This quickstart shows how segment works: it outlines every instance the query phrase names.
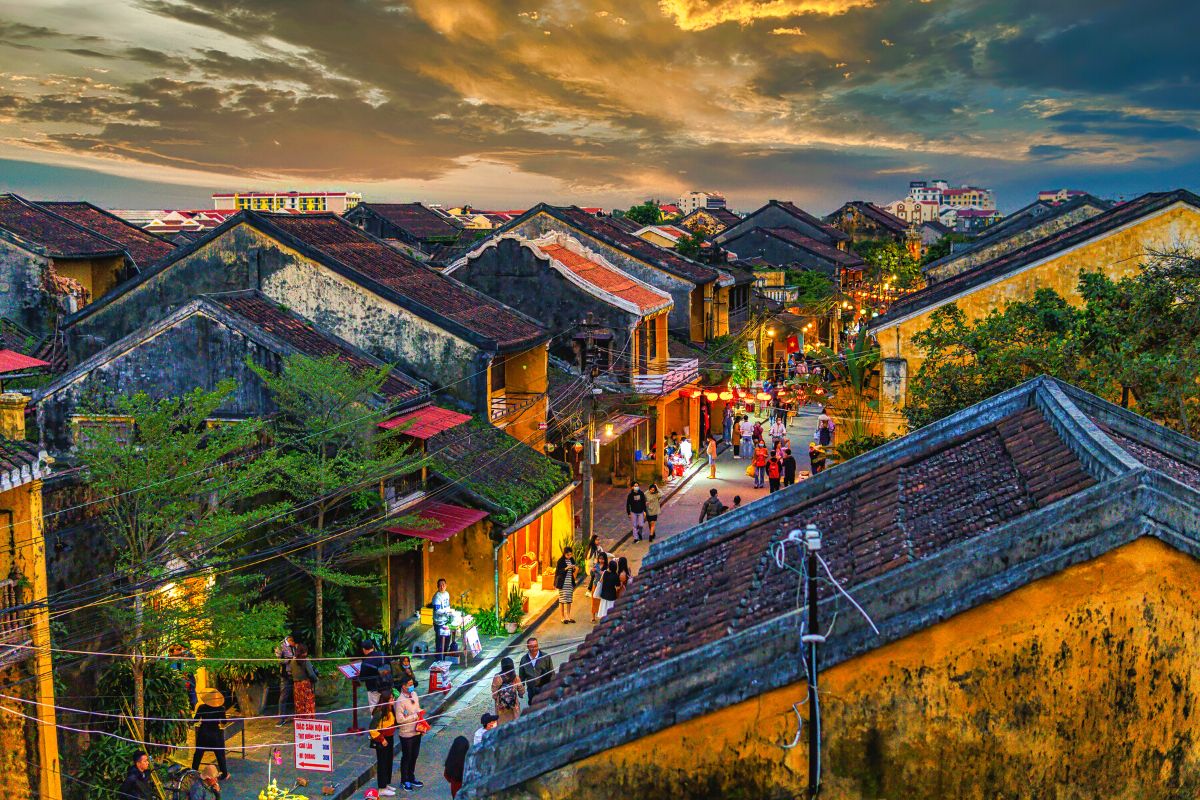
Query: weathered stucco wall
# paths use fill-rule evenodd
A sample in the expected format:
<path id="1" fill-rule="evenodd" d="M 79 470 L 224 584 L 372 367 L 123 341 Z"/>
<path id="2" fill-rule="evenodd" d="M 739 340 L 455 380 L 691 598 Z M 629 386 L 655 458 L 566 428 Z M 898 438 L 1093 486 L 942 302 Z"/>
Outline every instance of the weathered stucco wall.
<path id="1" fill-rule="evenodd" d="M 1043 238 L 1059 232 L 1073 225 L 1102 213 L 1103 209 L 1090 205 L 1083 205 L 1056 218 L 1043 220 L 1027 229 L 1003 238 L 998 241 L 965 251 L 953 259 L 924 270 L 926 281 L 931 284 L 947 279 L 993 259 L 1005 253 L 1013 251 Z"/>
<path id="2" fill-rule="evenodd" d="M 1036 266 L 1026 269 L 997 282 L 981 286 L 954 301 L 970 321 L 978 319 L 1013 302 L 1031 299 L 1037 290 L 1047 288 L 1055 290 L 1069 302 L 1077 305 L 1082 302 L 1078 292 L 1079 274 L 1084 271 L 1101 271 L 1115 280 L 1138 272 L 1149 248 L 1168 248 L 1174 244 L 1200 241 L 1200 213 L 1188 206 L 1170 208 L 1126 228 L 1103 236 Z M 928 327 L 930 316 L 939 306 L 929 308 L 914 316 L 891 323 L 876 331 L 883 358 L 906 359 L 908 380 L 914 376 L 924 360 L 923 354 L 912 342 L 912 336 Z M 898 407 L 880 407 L 886 413 L 898 411 Z"/>
<path id="3" fill-rule="evenodd" d="M 446 578 L 452 602 L 457 605 L 461 593 L 470 592 L 465 604 L 470 608 L 492 608 L 494 604 L 495 582 L 493 559 L 495 544 L 489 536 L 493 523 L 486 517 L 445 542 L 436 544 L 424 543 L 422 556 L 424 560 L 422 598 L 425 603 L 431 602 L 439 578 Z"/>
<path id="4" fill-rule="evenodd" d="M 1153 538 L 1142 538 L 1093 560 L 1031 584 L 1004 597 L 822 673 L 824 779 L 821 796 L 829 799 L 1024 798 L 1153 800 L 1196 797 L 1200 790 L 1200 739 L 1194 721 L 1200 665 L 1194 655 L 1200 624 L 1194 610 L 1200 598 L 1200 563 Z M 802 683 L 676 726 L 576 763 L 496 796 L 513 799 L 666 797 L 679 798 L 790 798 L 803 795 L 807 780 L 806 746 L 783 750 L 797 730 L 792 704 L 807 696 Z M 728 680 L 751 680 L 752 676 L 730 674 Z"/>
<path id="5" fill-rule="evenodd" d="M 626 253 L 565 224 L 546 213 L 538 213 L 511 231 L 533 240 L 550 231 L 563 232 L 577 239 L 585 246 L 602 255 L 617 267 L 661 290 L 670 294 L 674 303 L 670 318 L 670 329 L 689 336 L 691 329 L 690 308 L 692 291 L 701 292 L 700 288 L 688 280 L 680 278 L 630 256 Z"/>

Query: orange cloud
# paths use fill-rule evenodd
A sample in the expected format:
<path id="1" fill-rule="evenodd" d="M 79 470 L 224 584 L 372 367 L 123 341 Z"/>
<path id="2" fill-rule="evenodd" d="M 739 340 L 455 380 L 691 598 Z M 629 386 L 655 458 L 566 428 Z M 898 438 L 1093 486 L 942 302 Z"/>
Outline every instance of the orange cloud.
<path id="1" fill-rule="evenodd" d="M 873 0 L 659 0 L 659 6 L 664 14 L 673 17 L 676 25 L 683 30 L 695 31 L 704 30 L 726 23 L 735 22 L 744 25 L 763 19 L 783 19 L 804 14 L 817 14 L 831 16 L 842 14 L 856 8 L 873 6 Z"/>

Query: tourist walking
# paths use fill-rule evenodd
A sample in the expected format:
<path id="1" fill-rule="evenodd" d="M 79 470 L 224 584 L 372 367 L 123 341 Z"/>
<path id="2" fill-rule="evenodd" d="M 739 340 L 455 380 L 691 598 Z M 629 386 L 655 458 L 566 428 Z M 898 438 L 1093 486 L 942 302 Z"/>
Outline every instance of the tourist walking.
<path id="1" fill-rule="evenodd" d="M 680 440 L 679 451 L 684 460 L 686 465 L 690 466 L 693 459 L 693 448 L 689 438 L 685 436 Z"/>
<path id="2" fill-rule="evenodd" d="M 832 443 L 833 435 L 832 420 L 827 416 L 823 414 L 819 417 L 817 430 L 814 431 L 813 442 L 823 447 L 829 447 Z"/>
<path id="3" fill-rule="evenodd" d="M 755 447 L 753 452 L 754 484 L 754 488 L 763 488 L 766 484 L 766 471 L 769 454 L 764 444 L 760 441 Z"/>
<path id="4" fill-rule="evenodd" d="M 733 444 L 732 438 L 734 420 L 734 416 L 731 404 L 726 403 L 723 416 L 723 440 L 728 444 Z"/>
<path id="5" fill-rule="evenodd" d="M 610 558 L 606 569 L 601 577 L 600 594 L 601 601 L 597 614 L 597 619 L 603 619 L 607 614 L 617 599 L 620 580 L 618 574 L 618 564 L 616 559 Z"/>
<path id="6" fill-rule="evenodd" d="M 437 591 L 432 599 L 431 606 L 433 610 L 433 625 L 435 630 L 436 642 L 435 646 L 438 661 L 446 660 L 453 650 L 452 611 L 450 595 L 448 591 L 446 578 L 439 578 L 436 585 Z"/>
<path id="7" fill-rule="evenodd" d="M 651 483 L 645 496 L 646 514 L 646 521 L 648 528 L 648 542 L 654 542 L 655 538 L 657 520 L 661 510 L 661 503 L 662 497 L 656 483 Z"/>
<path id="8" fill-rule="evenodd" d="M 752 439 L 754 444 L 758 444 L 763 442 L 763 427 L 761 421 L 754 421 L 752 429 Z"/>
<path id="9" fill-rule="evenodd" d="M 158 800 L 158 794 L 151 779 L 150 768 L 150 759 L 147 753 L 139 750 L 133 754 L 132 762 L 128 768 L 123 781 L 116 793 L 118 800 Z"/>
<path id="10" fill-rule="evenodd" d="M 518 675 L 525 686 L 528 696 L 528 702 L 531 707 L 536 695 L 550 683 L 554 672 L 554 666 L 551 656 L 540 651 L 539 642 L 534 636 L 527 640 L 527 652 L 522 655 L 518 671 Z"/>
<path id="11" fill-rule="evenodd" d="M 797 463 L 791 449 L 787 448 L 784 452 L 784 456 L 782 460 L 783 474 L 783 487 L 789 486 L 795 484 L 797 469 Z"/>
<path id="12" fill-rule="evenodd" d="M 392 779 L 394 756 L 394 738 L 397 731 L 397 723 L 392 698 L 386 697 L 373 707 L 369 732 L 369 746 L 375 751 L 376 761 L 376 778 L 378 794 L 382 796 L 393 796 L 397 793 L 389 786 Z"/>
<path id="13" fill-rule="evenodd" d="M 783 440 L 786 436 L 786 426 L 780 418 L 776 417 L 770 428 L 770 434 L 772 442 L 772 451 L 777 450 L 782 446 Z"/>
<path id="14" fill-rule="evenodd" d="M 642 532 L 645 522 L 646 507 L 645 494 L 641 489 L 639 483 L 635 481 L 632 486 L 626 501 L 626 511 L 631 520 L 633 533 L 635 542 L 640 542 L 642 538 Z"/>
<path id="15" fill-rule="evenodd" d="M 277 712 L 278 719 L 276 727 L 282 727 L 290 723 L 288 713 L 294 710 L 294 688 L 291 681 L 288 666 L 289 662 L 294 656 L 294 648 L 296 643 L 293 635 L 289 634 L 276 647 L 274 653 L 279 662 L 280 685 Z"/>
<path id="16" fill-rule="evenodd" d="M 825 449 L 816 443 L 810 443 L 809 448 L 809 458 L 812 469 L 812 473 L 815 474 L 822 472 L 826 467 L 826 460 L 827 458 Z"/>
<path id="17" fill-rule="evenodd" d="M 195 744 L 191 768 L 198 771 L 204 752 L 212 752 L 215 756 L 220 773 L 219 780 L 227 780 L 229 776 L 226 761 L 226 754 L 223 724 L 226 719 L 225 698 L 217 689 L 209 689 L 204 692 L 202 700 L 195 710 L 193 720 L 198 723 L 195 739 Z"/>
<path id="18" fill-rule="evenodd" d="M 597 622 L 601 605 L 601 587 L 603 576 L 607 570 L 610 556 L 600 550 L 593 562 L 591 573 L 589 577 L 588 591 L 591 597 L 592 623 Z"/>
<path id="19" fill-rule="evenodd" d="M 716 479 L 717 449 L 717 443 L 715 438 L 709 438 L 706 449 L 706 453 L 708 461 L 709 475 L 709 479 Z"/>
<path id="20" fill-rule="evenodd" d="M 420 752 L 422 735 L 429 730 L 429 723 L 425 721 L 414 681 L 407 680 L 401 685 L 399 696 L 393 704 L 401 750 L 401 780 L 406 791 L 411 791 L 422 787 L 423 783 L 415 778 L 415 768 Z"/>
<path id="21" fill-rule="evenodd" d="M 748 416 L 744 415 L 740 424 L 741 442 L 741 456 L 748 459 L 752 457 L 753 450 L 754 432 L 755 424 L 751 422 Z"/>
<path id="22" fill-rule="evenodd" d="M 623 595 L 632 577 L 632 575 L 627 558 L 622 556 L 617 558 L 617 571 L 618 579 L 617 596 L 618 598 Z"/>
<path id="23" fill-rule="evenodd" d="M 466 758 L 471 745 L 465 736 L 459 736 L 454 739 L 448 752 L 444 766 L 444 776 L 450 786 L 451 798 L 455 798 L 462 785 Z"/>
<path id="24" fill-rule="evenodd" d="M 521 698 L 525 696 L 526 690 L 518 674 L 512 658 L 505 656 L 501 662 L 501 672 L 493 678 L 491 688 L 499 725 L 514 721 L 520 717 L 521 711 Z"/>
<path id="25" fill-rule="evenodd" d="M 480 727 L 474 732 L 472 741 L 473 745 L 479 745 L 482 741 L 484 735 L 498 725 L 498 718 L 494 713 L 486 712 L 481 715 L 480 723 Z"/>
<path id="26" fill-rule="evenodd" d="M 315 686 L 317 679 L 317 673 L 308 657 L 308 648 L 302 644 L 296 644 L 294 650 L 294 656 L 288 663 L 288 673 L 294 689 L 295 717 L 303 719 L 312 719 L 315 714 Z"/>
<path id="27" fill-rule="evenodd" d="M 781 482 L 782 468 L 779 458 L 773 456 L 769 459 L 767 467 L 767 475 L 769 487 L 769 492 L 773 493 L 779 490 Z"/>
<path id="28" fill-rule="evenodd" d="M 562 624 L 574 623 L 572 610 L 573 598 L 578 570 L 575 562 L 572 548 L 568 546 L 564 550 L 556 565 L 554 577 L 554 585 L 559 593 L 559 604 Z"/>
<path id="29" fill-rule="evenodd" d="M 717 488 L 709 489 L 709 497 L 702 506 L 698 523 L 702 523 L 708 519 L 711 519 L 723 513 L 726 509 L 725 505 L 719 500 Z"/>

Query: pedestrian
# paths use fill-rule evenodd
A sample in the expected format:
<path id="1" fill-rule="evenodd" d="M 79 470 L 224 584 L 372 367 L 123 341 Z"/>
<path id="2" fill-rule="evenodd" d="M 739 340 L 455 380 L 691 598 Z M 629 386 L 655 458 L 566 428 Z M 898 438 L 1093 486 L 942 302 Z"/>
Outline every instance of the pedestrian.
<path id="1" fill-rule="evenodd" d="M 449 784 L 452 799 L 456 797 L 458 792 L 462 787 L 466 757 L 470 747 L 470 743 L 465 736 L 459 736 L 454 739 L 447 755 L 444 767 L 444 776 Z"/>
<path id="2" fill-rule="evenodd" d="M 763 426 L 761 421 L 754 421 L 752 428 L 752 437 L 753 443 L 757 444 L 763 442 Z"/>
<path id="3" fill-rule="evenodd" d="M 813 442 L 823 447 L 827 447 L 831 445 L 833 436 L 832 421 L 828 416 L 823 414 L 819 417 L 817 429 L 814 431 Z"/>
<path id="4" fill-rule="evenodd" d="M 360 647 L 363 657 L 360 663 L 360 669 L 358 679 L 365 687 L 367 692 L 368 708 L 373 709 L 383 697 L 390 696 L 394 684 L 394 680 L 390 664 L 371 639 L 365 639 L 361 642 Z"/>
<path id="5" fill-rule="evenodd" d="M 768 459 L 768 451 L 763 443 L 759 442 L 756 446 L 753 452 L 754 480 L 754 488 L 763 488 L 766 484 L 766 471 Z"/>
<path id="6" fill-rule="evenodd" d="M 731 439 L 734 421 L 734 415 L 730 404 L 726 403 L 723 416 L 723 439 L 728 445 L 733 443 Z"/>
<path id="7" fill-rule="evenodd" d="M 707 519 L 711 519 L 723 513 L 727 508 L 722 504 L 718 497 L 718 491 L 715 487 L 709 490 L 709 497 L 702 506 L 698 523 L 702 523 Z"/>
<path id="8" fill-rule="evenodd" d="M 733 497 L 733 510 L 737 510 L 741 507 L 742 499 L 739 494 Z"/>
<path id="9" fill-rule="evenodd" d="M 382 797 L 393 796 L 397 793 L 390 785 L 392 778 L 395 746 L 394 739 L 397 729 L 397 721 L 392 697 L 386 697 L 374 706 L 368 733 L 369 737 L 369 746 L 375 751 L 376 763 L 376 778 L 378 795 Z"/>
<path id="10" fill-rule="evenodd" d="M 158 800 L 158 794 L 151 779 L 150 770 L 150 758 L 146 752 L 140 750 L 133 753 L 132 762 L 128 767 L 123 781 L 116 793 L 118 800 Z"/>
<path id="11" fill-rule="evenodd" d="M 573 597 L 578 571 L 573 554 L 573 549 L 569 546 L 564 549 L 556 565 L 554 577 L 554 585 L 559 593 L 559 604 L 562 624 L 574 623 L 572 611 Z"/>
<path id="12" fill-rule="evenodd" d="M 279 699 L 277 709 L 277 727 L 282 727 L 290 723 L 289 712 L 294 710 L 294 690 L 288 670 L 288 664 L 294 655 L 295 639 L 292 634 L 288 634 L 283 641 L 276 646 L 274 653 L 280 663 L 279 670 L 280 680 Z M 193 707 L 197 704 L 193 703 Z"/>
<path id="13" fill-rule="evenodd" d="M 495 712 L 498 719 L 498 724 L 503 724 L 517 720 L 521 713 L 521 698 L 525 696 L 526 690 L 516 670 L 513 660 L 506 656 L 501 660 L 501 672 L 492 679 L 492 693 L 495 703 Z"/>
<path id="14" fill-rule="evenodd" d="M 169 662 L 170 668 L 180 673 L 185 685 L 190 707 L 194 708 L 198 703 L 195 676 L 191 667 L 195 656 L 180 643 L 173 643 L 168 648 L 168 654 L 173 660 Z"/>
<path id="15" fill-rule="evenodd" d="M 532 706 L 535 696 L 550 683 L 555 669 L 550 655 L 541 652 L 538 641 L 534 636 L 527 640 L 527 652 L 522 655 L 519 667 L 518 674 L 525 687 L 528 694 L 528 704 Z"/>
<path id="16" fill-rule="evenodd" d="M 783 475 L 783 486 L 789 486 L 794 484 L 796 480 L 797 464 L 796 460 L 790 448 L 784 449 L 784 458 L 782 459 Z"/>
<path id="17" fill-rule="evenodd" d="M 316 671 L 308 657 L 308 648 L 302 644 L 296 644 L 294 648 L 294 657 L 289 661 L 288 666 L 289 677 L 293 685 L 296 718 L 311 719 L 315 716 L 315 685 L 318 677 Z"/>
<path id="18" fill-rule="evenodd" d="M 686 465 L 691 465 L 693 458 L 693 448 L 689 438 L 685 435 L 680 441 L 679 447 L 679 451 L 684 460 Z"/>
<path id="19" fill-rule="evenodd" d="M 211 751 L 215 756 L 220 773 L 219 780 L 226 780 L 230 777 L 227 768 L 223 723 L 226 719 L 225 698 L 217 689 L 207 689 L 204 694 L 194 713 L 193 720 L 199 724 L 195 736 L 195 744 L 192 762 L 192 769 L 198 771 L 204 753 Z"/>
<path id="20" fill-rule="evenodd" d="M 618 564 L 616 559 L 610 558 L 606 569 L 601 578 L 600 596 L 601 600 L 597 615 L 597 619 L 603 619 L 616 601 L 620 582 L 618 574 Z"/>
<path id="21" fill-rule="evenodd" d="M 646 513 L 646 521 L 648 529 L 648 541 L 652 543 L 655 539 L 656 528 L 657 520 L 661 510 L 661 494 L 656 483 L 652 483 L 649 487 L 645 495 Z"/>
<path id="22" fill-rule="evenodd" d="M 709 475 L 709 479 L 716 479 L 717 445 L 715 438 L 709 438 L 706 450 L 706 454 L 708 459 Z"/>
<path id="23" fill-rule="evenodd" d="M 402 683 L 406 679 L 411 679 L 416 686 L 417 682 L 415 671 L 411 662 L 411 658 L 408 654 L 404 654 L 399 657 L 399 662 L 393 666 L 394 680 Z"/>
<path id="24" fill-rule="evenodd" d="M 771 425 L 770 430 L 770 434 L 772 441 L 772 450 L 782 447 L 782 442 L 786 435 L 786 427 L 783 421 L 777 416 Z"/>
<path id="25" fill-rule="evenodd" d="M 585 561 L 593 559 L 596 553 L 600 550 L 599 541 L 599 534 L 593 533 L 589 540 L 586 553 L 584 557 Z"/>
<path id="26" fill-rule="evenodd" d="M 740 424 L 741 440 L 741 457 L 748 459 L 752 457 L 754 433 L 755 424 L 750 421 L 748 416 L 744 415 Z"/>
<path id="27" fill-rule="evenodd" d="M 622 556 L 617 559 L 617 569 L 618 579 L 617 596 L 618 598 L 623 595 L 632 577 L 632 575 L 627 558 Z"/>
<path id="28" fill-rule="evenodd" d="M 415 777 L 415 768 L 419 755 L 422 736 L 429 728 L 429 723 L 425 721 L 414 682 L 406 679 L 400 687 L 399 697 L 393 703 L 401 751 L 401 780 L 405 791 L 411 791 L 421 788 L 424 784 Z"/>
<path id="29" fill-rule="evenodd" d="M 451 602 L 446 579 L 439 578 L 436 585 L 437 591 L 432 599 L 431 606 L 433 610 L 433 623 L 435 630 L 435 646 L 438 661 L 446 660 L 453 650 L 453 640 Z"/>
<path id="30" fill-rule="evenodd" d="M 767 467 L 767 475 L 769 486 L 769 492 L 773 493 L 779 490 L 781 481 L 782 467 L 779 459 L 773 456 L 769 460 Z"/>
<path id="31" fill-rule="evenodd" d="M 498 725 L 498 718 L 494 713 L 486 712 L 481 715 L 480 722 L 480 727 L 473 733 L 473 745 L 479 745 L 482 741 L 484 735 Z"/>
<path id="32" fill-rule="evenodd" d="M 639 483 L 635 481 L 632 486 L 626 501 L 626 511 L 632 522 L 632 530 L 635 542 L 640 542 L 642 538 L 642 531 L 645 524 L 646 504 L 645 499 L 646 495 L 641 489 Z"/>
<path id="33" fill-rule="evenodd" d="M 607 569 L 609 556 L 601 550 L 594 561 L 589 579 L 589 585 L 588 590 L 591 597 L 592 620 L 593 625 L 598 619 L 601 602 L 601 587 L 603 576 Z"/>
<path id="34" fill-rule="evenodd" d="M 815 443 L 810 443 L 809 448 L 809 458 L 812 469 L 812 473 L 816 474 L 825 470 L 827 457 L 824 448 Z"/>

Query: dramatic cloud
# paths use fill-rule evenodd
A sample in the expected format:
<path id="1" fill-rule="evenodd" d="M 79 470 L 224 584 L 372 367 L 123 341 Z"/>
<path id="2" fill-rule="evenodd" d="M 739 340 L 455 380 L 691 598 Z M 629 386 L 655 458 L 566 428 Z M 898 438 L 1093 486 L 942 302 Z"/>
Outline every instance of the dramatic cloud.
<path id="1" fill-rule="evenodd" d="M 1200 67 L 1188 41 L 1200 20 L 1200 7 L 1104 0 L 977 2 L 973 0 L 366 0 L 350 4 L 311 0 L 135 0 L 102 4 L 69 0 L 47 7 L 0 0 L 0 156 L 103 170 L 133 179 L 212 186 L 354 185 L 371 195 L 518 205 L 542 199 L 614 204 L 701 187 L 723 188 L 740 208 L 772 196 L 791 197 L 825 210 L 852 196 L 887 202 L 926 172 L 997 187 L 1003 205 L 1016 206 L 1041 184 L 1070 183 L 1101 193 L 1132 193 L 1165 176 L 1175 184 L 1194 182 L 1200 170 Z"/>

